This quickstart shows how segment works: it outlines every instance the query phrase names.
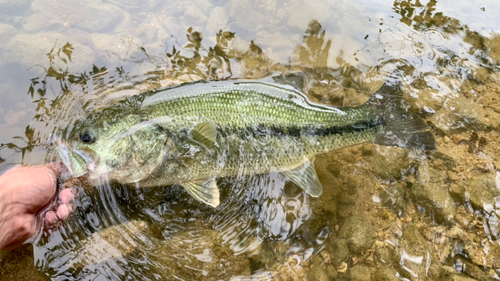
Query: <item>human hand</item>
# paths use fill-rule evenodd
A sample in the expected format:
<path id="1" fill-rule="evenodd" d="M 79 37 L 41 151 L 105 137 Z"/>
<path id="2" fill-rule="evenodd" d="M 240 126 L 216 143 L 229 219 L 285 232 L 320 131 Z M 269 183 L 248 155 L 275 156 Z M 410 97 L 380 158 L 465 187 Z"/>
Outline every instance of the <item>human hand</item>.
<path id="1" fill-rule="evenodd" d="M 74 197 L 75 191 L 70 188 L 64 189 L 59 192 L 57 200 L 51 201 L 56 196 L 57 188 L 57 178 L 65 167 L 59 163 L 50 163 L 50 164 L 31 166 L 17 166 L 5 172 L 0 178 L 0 250 L 5 249 L 13 249 L 22 246 L 22 244 L 35 235 L 40 227 L 44 222 L 49 226 L 54 224 L 59 220 L 67 218 L 72 213 L 72 207 L 71 202 Z M 45 210 L 43 209 L 50 203 L 51 210 Z M 45 214 L 39 213 L 43 210 Z"/>

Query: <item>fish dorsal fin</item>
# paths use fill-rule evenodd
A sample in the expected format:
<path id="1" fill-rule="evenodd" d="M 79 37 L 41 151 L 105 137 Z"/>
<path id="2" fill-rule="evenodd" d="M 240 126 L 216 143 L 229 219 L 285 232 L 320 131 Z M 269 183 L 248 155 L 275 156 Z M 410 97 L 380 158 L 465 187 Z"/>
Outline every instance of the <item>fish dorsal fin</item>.
<path id="1" fill-rule="evenodd" d="M 323 187 L 318 178 L 313 164 L 308 159 L 305 163 L 293 169 L 286 171 L 282 172 L 287 178 L 313 197 L 319 197 L 323 191 Z"/>
<path id="2" fill-rule="evenodd" d="M 215 208 L 219 205 L 220 201 L 219 190 L 215 179 L 211 179 L 204 181 L 198 181 L 182 183 L 180 185 L 184 187 L 190 195 L 192 195 L 196 199 L 202 202 Z"/>
<path id="3" fill-rule="evenodd" d="M 211 122 L 204 122 L 202 123 L 197 125 L 191 132 L 193 139 L 201 143 L 210 148 L 213 147 L 214 144 L 216 140 L 217 133 L 217 129 L 215 124 Z"/>
<path id="4" fill-rule="evenodd" d="M 284 85 L 288 85 L 293 87 L 302 92 L 304 90 L 304 86 L 306 78 L 305 73 L 301 72 L 297 72 L 295 73 L 290 73 L 276 76 L 272 77 L 274 83 L 276 83 Z"/>

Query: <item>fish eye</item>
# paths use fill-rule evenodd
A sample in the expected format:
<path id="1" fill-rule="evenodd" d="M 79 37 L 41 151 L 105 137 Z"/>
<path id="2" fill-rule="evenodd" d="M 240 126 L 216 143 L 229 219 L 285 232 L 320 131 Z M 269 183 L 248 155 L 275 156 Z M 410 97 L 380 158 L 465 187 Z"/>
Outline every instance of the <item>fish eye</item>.
<path id="1" fill-rule="evenodd" d="M 89 144 L 93 143 L 96 141 L 96 137 L 94 132 L 90 130 L 86 130 L 82 132 L 81 132 L 80 136 L 80 140 L 84 143 Z"/>

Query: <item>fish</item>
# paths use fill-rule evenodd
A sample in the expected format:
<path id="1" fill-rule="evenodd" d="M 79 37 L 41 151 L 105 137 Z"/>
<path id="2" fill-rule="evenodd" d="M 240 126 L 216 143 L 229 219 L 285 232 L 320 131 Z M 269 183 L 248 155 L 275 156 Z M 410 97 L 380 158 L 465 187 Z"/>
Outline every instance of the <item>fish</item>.
<path id="1" fill-rule="evenodd" d="M 57 149 L 62 161 L 74 177 L 85 175 L 93 182 L 97 183 L 103 179 L 144 188 L 150 187 L 180 185 L 196 199 L 212 207 L 216 207 L 221 203 L 216 179 L 224 177 L 248 176 L 273 172 L 279 172 L 311 196 L 316 198 L 322 194 L 323 188 L 316 173 L 313 162 L 315 156 L 348 146 L 369 142 L 379 145 L 425 150 L 436 150 L 435 139 L 428 125 L 415 113 L 407 110 L 404 104 L 402 86 L 403 76 L 401 71 L 395 70 L 365 104 L 354 107 L 334 107 L 311 102 L 304 93 L 292 86 L 268 81 L 204 81 L 163 88 L 128 97 L 110 106 L 89 115 L 66 128 L 57 141 Z"/>

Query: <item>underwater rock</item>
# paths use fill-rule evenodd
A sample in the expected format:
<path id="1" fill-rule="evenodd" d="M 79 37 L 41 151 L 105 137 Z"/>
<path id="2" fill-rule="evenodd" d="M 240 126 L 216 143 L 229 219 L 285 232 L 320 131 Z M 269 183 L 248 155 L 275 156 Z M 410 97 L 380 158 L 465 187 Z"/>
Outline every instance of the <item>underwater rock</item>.
<path id="1" fill-rule="evenodd" d="M 333 162 L 328 164 L 327 169 L 331 174 L 337 177 L 339 176 L 342 169 L 342 164 L 339 162 Z"/>
<path id="2" fill-rule="evenodd" d="M 492 267 L 498 269 L 500 268 L 500 247 L 497 243 L 493 248 L 492 246 L 491 255 L 493 256 L 492 261 Z"/>
<path id="3" fill-rule="evenodd" d="M 419 108 L 421 112 L 424 112 L 428 114 L 433 114 L 443 106 L 442 95 L 444 95 L 443 93 L 439 93 L 436 89 L 429 88 L 426 82 L 423 82 L 424 86 L 418 93 L 418 98 L 414 99 L 408 99 L 412 106 Z"/>
<path id="4" fill-rule="evenodd" d="M 27 17 L 23 22 L 23 28 L 28 31 L 33 32 L 42 32 L 47 31 L 47 32 L 56 30 L 61 27 L 70 27 L 69 23 L 64 23 L 56 19 L 44 14 L 35 13 Z"/>
<path id="5" fill-rule="evenodd" d="M 88 68 L 88 65 L 91 65 L 94 60 L 94 53 L 89 47 L 76 43 L 72 39 L 57 33 L 39 33 L 35 34 L 19 34 L 12 38 L 6 47 L 2 59 L 6 62 L 14 62 L 19 63 L 28 68 L 35 65 L 47 65 L 47 51 L 52 49 L 55 43 L 59 42 L 61 47 L 67 42 L 71 43 L 74 50 L 72 55 L 71 66 L 72 71 L 82 71 Z M 66 65 L 61 67 L 65 69 Z M 32 69 L 37 70 L 37 68 Z"/>
<path id="6" fill-rule="evenodd" d="M 338 198 L 337 215 L 340 218 L 347 218 L 353 215 L 356 211 L 356 202 L 354 196 L 348 194 L 348 192 L 350 191 L 351 192 L 355 192 L 355 190 L 349 190 L 346 192 L 340 193 Z"/>
<path id="7" fill-rule="evenodd" d="M 19 13 L 19 11 L 21 11 L 29 9 L 29 5 L 31 1 L 32 0 L 0 0 L 0 11 L 2 11 L 2 15 L 8 15 L 12 14 L 15 15 Z"/>
<path id="8" fill-rule="evenodd" d="M 306 2 L 298 2 L 301 4 L 295 6 L 291 12 L 287 22 L 287 25 L 301 29 L 306 29 L 311 19 L 316 19 L 319 23 L 325 20 L 332 15 L 326 12 L 330 10 L 329 9 L 325 2 L 317 0 Z"/>
<path id="9" fill-rule="evenodd" d="M 362 155 L 365 156 L 372 156 L 374 152 L 375 149 L 373 144 L 367 143 L 361 145 L 361 149 L 360 150 Z"/>
<path id="10" fill-rule="evenodd" d="M 414 255 L 421 255 L 425 253 L 429 250 L 426 238 L 422 235 L 420 231 L 416 225 L 412 223 L 410 223 L 403 226 L 403 238 L 400 244 L 400 248 L 404 248 L 408 252 Z"/>
<path id="11" fill-rule="evenodd" d="M 481 104 L 464 97 L 459 97 L 446 102 L 447 106 L 440 109 L 432 116 L 429 119 L 436 127 L 444 131 L 465 131 L 469 130 L 478 131 L 484 131 L 488 129 L 498 129 L 500 126 L 500 115 L 492 109 L 488 108 Z"/>
<path id="12" fill-rule="evenodd" d="M 429 182 L 425 184 L 418 184 L 411 189 L 411 193 L 417 202 L 423 206 L 426 210 L 430 210 L 431 215 L 439 222 L 447 222 L 451 221 L 454 217 L 456 213 L 456 209 L 455 204 L 445 185 L 443 183 L 435 182 Z"/>
<path id="13" fill-rule="evenodd" d="M 161 266 L 158 270 L 163 277 L 169 279 L 175 276 L 182 279 L 189 280 L 202 280 L 208 274 L 214 280 L 224 279 L 228 276 L 249 276 L 251 272 L 251 261 L 244 255 L 236 255 L 229 248 L 222 245 L 219 236 L 219 232 L 209 229 L 204 229 L 195 231 L 187 231 L 178 235 L 167 241 L 155 249 L 155 255 Z"/>
<path id="14" fill-rule="evenodd" d="M 398 182 L 391 183 L 391 184 L 383 189 L 386 191 L 381 194 L 381 199 L 382 205 L 393 210 L 397 214 L 404 212 L 407 206 L 407 200 L 405 197 L 406 192 L 406 188 L 402 183 Z"/>
<path id="15" fill-rule="evenodd" d="M 349 250 L 346 239 L 335 239 L 330 245 L 330 252 L 332 260 L 332 264 L 336 267 L 340 266 L 342 263 L 347 261 L 349 257 Z"/>
<path id="16" fill-rule="evenodd" d="M 128 58 L 137 57 L 141 57 L 141 51 L 135 44 L 139 46 L 142 45 L 141 40 L 137 38 L 129 36 L 120 36 L 95 33 L 90 34 L 90 38 L 96 49 L 100 51 L 103 56 L 111 62 L 118 63 L 124 59 Z"/>
<path id="17" fill-rule="evenodd" d="M 143 221 L 138 221 L 134 220 L 117 226 L 113 226 L 103 229 L 96 234 L 102 239 L 106 241 L 113 247 L 119 251 L 123 255 L 127 255 L 134 251 L 136 247 L 140 246 L 139 241 L 126 240 L 123 234 L 125 233 L 130 234 L 131 237 L 138 238 L 140 234 L 150 236 L 151 234 L 149 231 L 147 223 Z"/>
<path id="18" fill-rule="evenodd" d="M 415 278 L 427 276 L 426 262 L 430 263 L 429 258 L 430 249 L 426 239 L 415 224 L 410 223 L 403 226 L 403 235 L 398 247 L 400 259 L 399 263 L 404 270 L 400 271 L 402 275 L 408 278 Z"/>
<path id="19" fill-rule="evenodd" d="M 68 27 L 72 25 L 91 32 L 96 32 L 109 29 L 110 28 L 121 20 L 123 16 L 123 11 L 114 5 L 108 3 L 104 3 L 99 0 L 78 1 L 76 0 L 35 0 L 31 7 L 34 12 L 42 14 L 42 18 L 50 18 L 53 22 L 58 22 L 63 26 Z"/>
<path id="20" fill-rule="evenodd" d="M 490 48 L 490 52 L 489 54 L 490 58 L 491 58 L 498 63 L 499 61 L 500 63 L 500 36 L 496 34 L 489 38 L 485 38 L 486 42 L 486 45 Z"/>
<path id="21" fill-rule="evenodd" d="M 17 6 L 29 3 L 32 2 L 29 0 L 1 0 L 0 3 L 0 8 L 2 8 L 2 9 L 6 7 L 13 6 Z"/>
<path id="22" fill-rule="evenodd" d="M 211 10 L 210 15 L 207 21 L 206 26 L 206 30 L 210 33 L 215 33 L 219 31 L 221 27 L 225 26 L 227 25 L 229 21 L 227 18 L 226 13 L 223 7 L 216 7 Z"/>
<path id="23" fill-rule="evenodd" d="M 353 253 L 358 254 L 362 254 L 373 245 L 374 241 L 374 231 L 372 223 L 369 219 L 364 217 L 358 216 L 350 216 L 344 223 L 341 227 L 339 231 L 339 237 L 346 239 L 349 248 Z"/>
<path id="24" fill-rule="evenodd" d="M 314 163 L 316 169 L 317 175 L 320 181 L 324 185 L 323 194 L 318 199 L 312 202 L 316 206 L 326 212 L 331 214 L 335 214 L 338 210 L 338 201 L 337 199 L 342 192 L 342 181 L 330 171 L 333 165 L 337 162 L 329 163 L 326 161 L 325 157 L 317 157 Z M 332 219 L 333 215 L 329 215 L 323 219 Z"/>
<path id="25" fill-rule="evenodd" d="M 377 262 L 384 264 L 390 265 L 393 264 L 397 264 L 399 261 L 396 255 L 393 247 L 389 245 L 386 245 L 382 247 L 376 247 L 374 256 L 375 256 Z"/>
<path id="26" fill-rule="evenodd" d="M 370 267 L 363 265 L 356 265 L 350 269 L 349 272 L 350 280 L 353 281 L 372 281 Z"/>
<path id="27" fill-rule="evenodd" d="M 285 256 L 285 252 L 288 247 L 282 240 L 273 247 L 267 243 L 262 243 L 258 251 L 258 255 L 251 255 L 250 259 L 252 266 L 256 268 L 263 267 L 267 265 L 276 264 L 277 260 L 281 259 Z"/>
<path id="28" fill-rule="evenodd" d="M 381 281 L 399 281 L 400 279 L 396 276 L 397 272 L 393 269 L 386 266 L 382 266 L 376 270 L 374 274 L 374 280 Z"/>
<path id="29" fill-rule="evenodd" d="M 450 196 L 454 199 L 453 200 L 457 201 L 461 203 L 464 203 L 466 198 L 465 199 L 465 194 L 466 190 L 462 182 L 454 182 L 450 184 L 449 189 Z"/>
<path id="30" fill-rule="evenodd" d="M 457 271 L 462 272 L 469 276 L 470 277 L 474 278 L 477 280 L 496 280 L 494 279 L 489 277 L 487 273 L 480 267 L 472 262 L 468 261 L 467 258 L 457 257 L 455 257 L 454 266 Z"/>
<path id="31" fill-rule="evenodd" d="M 48 279 L 45 275 L 36 269 L 33 260 L 33 250 L 31 246 L 27 247 L 21 248 L 15 250 L 7 251 L 0 251 L 0 280 L 22 280 L 43 281 Z"/>
<path id="32" fill-rule="evenodd" d="M 326 271 L 325 267 L 321 265 L 317 265 L 315 264 L 311 266 L 309 270 L 308 279 L 310 281 L 329 281 L 329 278 Z"/>
<path id="33" fill-rule="evenodd" d="M 151 9 L 157 8 L 161 8 L 156 6 L 162 1 L 158 0 L 141 1 L 139 0 L 106 0 L 106 2 L 110 3 L 119 7 L 125 10 L 134 12 L 138 13 L 140 11 L 153 10 Z"/>
<path id="34" fill-rule="evenodd" d="M 374 173 L 385 179 L 390 178 L 401 179 L 402 170 L 407 169 L 409 165 L 409 161 L 407 151 L 403 149 L 391 147 L 381 147 L 377 146 L 375 150 L 376 151 L 371 158 L 370 162 Z"/>
<path id="35" fill-rule="evenodd" d="M 184 17 L 186 21 L 191 23 L 194 24 L 204 24 L 207 20 L 207 16 L 198 6 L 194 5 L 189 5 L 184 12 Z"/>
<path id="36" fill-rule="evenodd" d="M 474 208 L 484 209 L 489 212 L 492 209 L 494 209 L 495 203 L 495 197 L 500 195 L 497 186 L 496 182 L 495 175 L 489 174 L 484 174 L 473 177 L 465 183 L 466 194 L 465 195 L 470 201 L 470 202 Z"/>
<path id="37" fill-rule="evenodd" d="M 68 264 L 76 268 L 94 268 L 97 264 L 106 262 L 110 260 L 122 260 L 124 256 L 128 255 L 135 251 L 138 246 L 143 242 L 141 238 L 147 237 L 148 234 L 147 223 L 143 221 L 132 221 L 108 227 L 98 232 L 94 233 L 87 239 L 80 241 L 80 253 L 68 262 Z"/>
<path id="38" fill-rule="evenodd" d="M 332 265 L 328 265 L 326 268 L 327 275 L 332 279 L 336 279 L 338 275 L 338 273 L 334 266 Z"/>
<path id="39" fill-rule="evenodd" d="M 462 275 L 458 274 L 454 274 L 450 276 L 448 276 L 448 277 L 450 281 L 477 281 L 477 279 L 475 279 Z"/>
<path id="40" fill-rule="evenodd" d="M 430 215 L 439 222 L 448 222 L 452 220 L 456 213 L 456 207 L 453 199 L 448 191 L 446 184 L 443 182 L 442 177 L 438 170 L 434 169 L 425 164 L 419 167 L 417 184 L 411 188 L 411 194 L 418 205 L 424 206 L 426 214 L 428 209 L 430 214 Z"/>
<path id="41" fill-rule="evenodd" d="M 361 95 L 353 88 L 348 88 L 343 91 L 344 93 L 345 99 L 346 101 L 344 105 L 342 106 L 359 106 L 367 102 L 367 97 L 363 96 L 365 95 Z"/>
<path id="42" fill-rule="evenodd" d="M 5 47 L 8 41 L 17 33 L 17 29 L 14 26 L 7 24 L 0 23 L 0 48 L 1 48 Z"/>

